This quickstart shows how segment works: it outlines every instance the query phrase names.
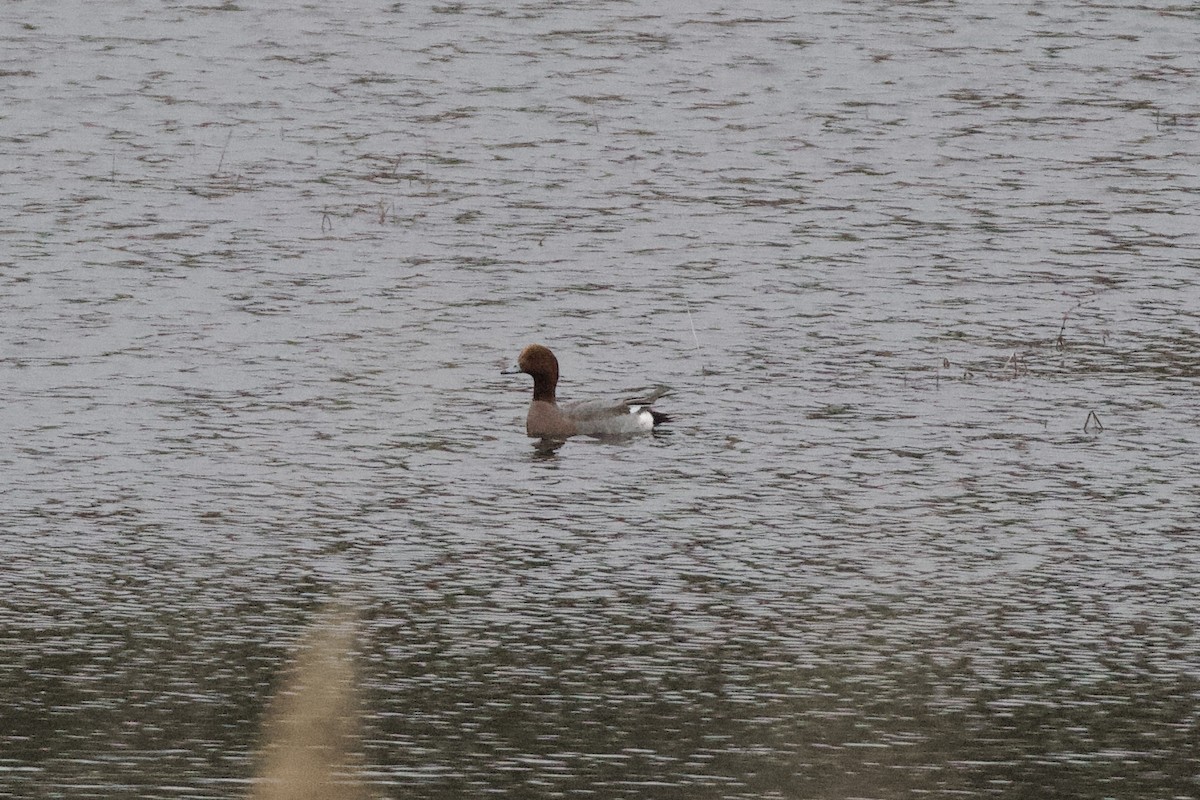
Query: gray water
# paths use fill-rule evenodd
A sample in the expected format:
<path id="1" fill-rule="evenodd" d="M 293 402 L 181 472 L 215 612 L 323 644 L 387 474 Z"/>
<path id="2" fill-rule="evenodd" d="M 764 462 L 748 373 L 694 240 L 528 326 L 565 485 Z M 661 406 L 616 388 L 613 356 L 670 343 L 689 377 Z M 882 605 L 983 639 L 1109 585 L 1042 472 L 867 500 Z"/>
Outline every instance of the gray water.
<path id="1" fill-rule="evenodd" d="M 1200 382 L 1200 19 L 1193 8 L 1169 4 L 885 2 L 407 4 L 179 4 L 9 1 L 0 8 L 0 549 L 0 797 L 238 797 L 248 792 L 263 713 L 292 648 L 324 603 L 344 602 L 358 613 L 363 772 L 377 797 L 1158 797 L 1200 796 L 1200 637 L 1199 633 Z M 675 389 L 658 406 L 676 419 L 663 434 L 618 444 L 579 439 L 545 453 L 523 435 L 529 378 L 497 374 L 534 340 L 559 354 L 565 399 L 659 382 Z"/>

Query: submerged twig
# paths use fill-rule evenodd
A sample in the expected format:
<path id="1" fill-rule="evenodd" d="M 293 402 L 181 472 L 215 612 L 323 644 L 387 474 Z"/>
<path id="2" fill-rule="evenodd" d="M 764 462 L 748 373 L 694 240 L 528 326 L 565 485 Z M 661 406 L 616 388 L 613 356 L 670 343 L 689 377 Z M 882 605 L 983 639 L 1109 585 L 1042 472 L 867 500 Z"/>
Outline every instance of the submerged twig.
<path id="1" fill-rule="evenodd" d="M 1092 296 L 1085 296 L 1077 301 L 1072 307 L 1063 312 L 1062 319 L 1058 336 L 1056 340 L 1056 348 L 1060 350 L 1065 348 L 1065 328 L 1068 320 L 1072 313 L 1081 307 L 1087 302 L 1091 300 Z"/>
<path id="2" fill-rule="evenodd" d="M 708 370 L 705 364 L 702 351 L 689 307 L 685 300 L 685 311 L 689 320 L 689 324 L 693 337 L 695 349 L 700 360 L 701 370 L 702 375 L 708 374 Z"/>
<path id="3" fill-rule="evenodd" d="M 1089 412 L 1083 428 L 1084 432 L 1089 433 L 1094 431 L 1098 432 L 1102 432 L 1104 428 L 1094 410 Z"/>
<path id="4" fill-rule="evenodd" d="M 1016 378 L 1028 373 L 1028 369 L 1024 364 L 1018 351 L 1014 350 L 1010 357 L 1005 361 L 1002 369 L 1007 369 L 1011 368 L 1012 372 L 1012 377 Z"/>
<path id="5" fill-rule="evenodd" d="M 228 133 L 227 139 L 221 153 L 217 167 L 213 175 L 215 177 L 220 176 L 224 159 L 232 138 L 233 131 L 232 127 Z"/>

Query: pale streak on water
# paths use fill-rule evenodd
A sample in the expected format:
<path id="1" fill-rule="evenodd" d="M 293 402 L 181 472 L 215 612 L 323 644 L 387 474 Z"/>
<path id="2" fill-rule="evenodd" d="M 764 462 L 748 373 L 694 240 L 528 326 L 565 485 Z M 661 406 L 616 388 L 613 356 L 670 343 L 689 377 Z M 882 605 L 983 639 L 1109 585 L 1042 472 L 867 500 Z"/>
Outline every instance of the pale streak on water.
<path id="1" fill-rule="evenodd" d="M 245 794 L 262 714 L 290 648 L 324 602 L 350 601 L 362 615 L 363 762 L 378 796 L 667 797 L 1169 797 L 1200 793 L 1200 660 L 1197 538 L 1200 480 L 1199 18 L 1185 6 L 1076 3 L 647 3 L 512 4 L 4 3 L 0 72 L 0 547 L 0 797 L 227 797 Z M 496 374 L 529 341 L 550 343 L 563 360 L 564 396 L 655 382 L 673 385 L 671 433 L 618 446 L 581 441 L 540 457 L 520 431 L 528 381 Z"/>

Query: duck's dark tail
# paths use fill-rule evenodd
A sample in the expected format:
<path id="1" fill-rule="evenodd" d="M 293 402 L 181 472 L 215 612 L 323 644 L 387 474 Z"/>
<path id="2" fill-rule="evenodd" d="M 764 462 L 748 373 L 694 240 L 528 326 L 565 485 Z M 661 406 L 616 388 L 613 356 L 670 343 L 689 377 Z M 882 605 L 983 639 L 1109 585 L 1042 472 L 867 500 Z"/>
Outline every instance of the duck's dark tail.
<path id="1" fill-rule="evenodd" d="M 664 413 L 650 409 L 649 410 L 653 418 L 654 425 L 657 426 L 661 424 L 672 422 L 672 417 Z"/>

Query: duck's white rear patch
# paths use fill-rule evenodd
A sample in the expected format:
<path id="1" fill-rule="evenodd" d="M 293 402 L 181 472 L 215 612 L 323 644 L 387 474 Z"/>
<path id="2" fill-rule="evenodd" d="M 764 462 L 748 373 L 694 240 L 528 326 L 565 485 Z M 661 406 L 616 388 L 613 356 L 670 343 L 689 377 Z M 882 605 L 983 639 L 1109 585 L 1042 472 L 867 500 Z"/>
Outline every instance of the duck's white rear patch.
<path id="1" fill-rule="evenodd" d="M 640 430 L 651 431 L 654 426 L 654 418 L 652 413 L 645 407 L 631 407 L 630 412 Z"/>

